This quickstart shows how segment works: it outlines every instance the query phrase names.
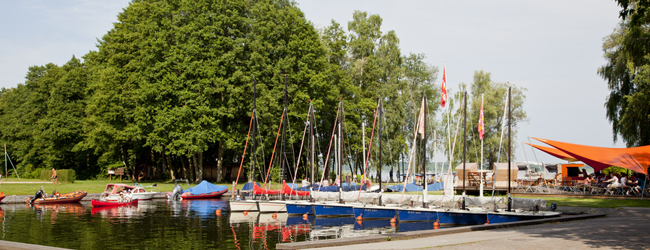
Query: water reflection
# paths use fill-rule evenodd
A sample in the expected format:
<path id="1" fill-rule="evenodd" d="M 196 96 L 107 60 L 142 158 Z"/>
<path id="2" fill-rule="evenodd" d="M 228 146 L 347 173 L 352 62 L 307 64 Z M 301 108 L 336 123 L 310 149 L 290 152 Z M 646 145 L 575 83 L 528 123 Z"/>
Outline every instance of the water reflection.
<path id="1" fill-rule="evenodd" d="M 289 216 L 285 213 L 273 214 L 261 214 L 257 212 L 227 212 L 227 202 L 219 199 L 200 200 L 169 201 L 165 200 L 142 201 L 136 206 L 108 207 L 91 207 L 89 202 L 65 204 L 36 205 L 32 207 L 20 204 L 0 205 L 0 219 L 3 228 L 0 240 L 4 240 L 76 249 L 143 249 L 147 248 L 170 249 L 274 249 L 276 244 L 284 242 L 315 241 L 323 239 L 342 238 L 426 229 L 432 229 L 432 223 L 392 223 L 388 220 L 366 220 L 357 222 L 353 217 L 333 217 L 325 218 L 310 216 Z M 216 213 L 220 208 L 222 213 Z"/>

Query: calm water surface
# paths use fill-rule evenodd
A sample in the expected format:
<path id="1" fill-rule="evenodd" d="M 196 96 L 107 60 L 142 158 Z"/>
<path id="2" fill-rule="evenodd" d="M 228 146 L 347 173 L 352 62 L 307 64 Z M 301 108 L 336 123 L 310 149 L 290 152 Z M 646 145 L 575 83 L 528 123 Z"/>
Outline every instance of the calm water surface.
<path id="1" fill-rule="evenodd" d="M 187 200 L 177 202 L 172 202 L 164 200 L 142 201 L 136 206 L 127 207 L 91 208 L 89 202 L 66 204 L 26 206 L 21 204 L 10 204 L 0 205 L 0 240 L 77 249 L 274 249 L 277 243 L 352 237 L 368 235 L 430 229 L 434 228 L 431 222 L 391 224 L 389 220 L 367 220 L 360 223 L 355 221 L 353 217 L 315 218 L 311 216 L 306 220 L 301 216 L 289 216 L 285 213 L 275 216 L 271 214 L 247 213 L 231 213 L 223 212 L 221 216 L 215 215 L 218 209 L 226 210 L 227 201 L 219 199 Z"/>

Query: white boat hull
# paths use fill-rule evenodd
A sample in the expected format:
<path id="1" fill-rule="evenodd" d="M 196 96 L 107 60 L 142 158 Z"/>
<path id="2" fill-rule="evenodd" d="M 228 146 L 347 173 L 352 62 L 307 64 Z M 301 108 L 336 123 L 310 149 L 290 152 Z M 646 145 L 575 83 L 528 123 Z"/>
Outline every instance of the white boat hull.
<path id="1" fill-rule="evenodd" d="M 258 201 L 247 200 L 243 200 L 245 201 L 229 201 L 230 211 L 234 212 L 253 211 L 258 211 L 257 202 Z"/>
<path id="2" fill-rule="evenodd" d="M 131 193 L 132 199 L 145 200 L 151 200 L 153 197 L 157 192 L 147 192 L 143 193 Z M 109 201 L 117 201 L 119 198 L 119 194 L 112 194 L 114 195 L 109 195 L 106 199 Z"/>
<path id="3" fill-rule="evenodd" d="M 282 201 L 258 201 L 258 211 L 261 213 L 271 213 L 282 212 L 286 212 L 286 202 Z"/>

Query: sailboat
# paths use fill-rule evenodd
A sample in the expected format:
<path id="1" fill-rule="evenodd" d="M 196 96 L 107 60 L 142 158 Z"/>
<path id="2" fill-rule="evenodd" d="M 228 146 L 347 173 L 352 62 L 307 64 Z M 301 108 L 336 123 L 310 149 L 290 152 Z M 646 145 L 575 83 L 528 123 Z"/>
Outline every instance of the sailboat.
<path id="1" fill-rule="evenodd" d="M 285 150 L 286 126 L 283 122 L 284 119 L 287 124 L 288 122 L 287 95 L 287 77 L 285 74 L 284 106 L 283 113 L 280 122 L 280 126 L 277 133 L 274 147 L 263 187 L 254 186 L 253 193 L 255 195 L 261 195 L 261 198 L 266 198 L 267 200 L 258 200 L 257 205 L 259 213 L 271 213 L 286 212 L 286 201 L 282 200 L 268 200 L 268 194 L 269 195 L 280 195 L 284 200 L 284 194 L 281 189 L 279 190 L 266 189 L 268 178 L 271 172 L 273 160 L 278 140 L 281 130 L 283 134 L 282 147 L 281 151 L 283 155 Z M 282 155 L 278 158 L 280 158 L 281 167 L 284 167 L 286 160 L 286 156 Z"/>
<path id="2" fill-rule="evenodd" d="M 253 154 L 257 153 L 256 152 L 256 145 L 255 136 L 257 132 L 258 126 L 257 122 L 256 99 L 256 81 L 253 76 L 253 96 L 254 94 L 253 103 L 253 109 L 249 126 L 249 131 L 247 136 L 246 143 L 240 164 L 240 169 L 239 167 L 237 178 L 234 184 L 233 189 L 229 203 L 229 208 L 231 212 L 245 212 L 246 215 L 250 211 L 258 211 L 258 206 L 256 200 L 241 200 L 239 195 L 235 198 L 235 194 L 237 190 L 236 188 L 242 169 L 247 147 L 251 129 L 252 127 L 253 131 Z M 253 157 L 253 169 L 256 165 L 256 157 Z M 254 182 L 253 185 L 257 185 Z"/>
<path id="3" fill-rule="evenodd" d="M 560 212 L 543 211 L 539 211 L 539 206 L 546 204 L 544 200 L 508 199 L 508 209 L 504 210 L 493 206 L 488 209 L 477 207 L 466 207 L 467 200 L 476 200 L 477 204 L 490 198 L 470 197 L 463 196 L 461 199 L 455 199 L 450 202 L 453 203 L 460 202 L 459 208 L 453 208 L 449 209 L 442 206 L 443 203 L 441 199 L 441 206 L 437 207 L 436 206 L 428 207 L 431 200 L 439 199 L 439 197 L 422 198 L 422 206 L 401 207 L 394 209 L 395 213 L 395 218 L 400 221 L 434 221 L 440 224 L 471 225 L 491 223 L 498 223 L 537 219 L 560 216 Z M 375 213 L 370 209 L 365 209 L 363 217 L 376 216 L 372 218 L 386 218 L 379 213 Z M 522 204 L 527 204 L 533 208 L 528 211 L 513 209 L 513 203 L 518 203 L 519 206 L 527 206 Z M 392 214 L 386 212 L 384 216 L 388 216 Z M 465 110 L 467 108 L 465 95 Z M 379 208 L 371 207 L 375 210 L 379 210 Z M 510 89 L 508 95 L 510 99 Z M 510 159 L 510 149 L 508 154 Z M 423 108 L 427 107 L 423 104 Z M 426 126 L 422 129 L 426 130 Z M 425 117 L 427 112 L 424 112 Z M 388 210 L 393 210 L 393 207 Z M 510 115 L 510 108 L 508 112 Z"/>
<path id="4" fill-rule="evenodd" d="M 343 216 L 354 215 L 354 206 L 360 205 L 363 202 L 371 203 L 380 199 L 381 194 L 375 193 L 365 193 L 362 195 L 363 186 L 356 193 L 356 187 L 354 192 L 342 192 L 342 188 L 338 188 L 338 197 L 334 197 L 337 201 L 328 201 L 314 202 L 312 205 L 314 214 L 317 216 Z M 335 158 L 339 178 L 342 177 L 342 151 L 343 147 L 342 140 L 343 133 L 342 128 L 342 118 L 338 120 L 337 128 L 338 132 L 336 137 Z M 322 196 L 326 200 L 331 200 L 332 196 L 326 193 L 312 192 L 312 197 Z M 344 113 L 343 104 L 341 101 L 339 109 L 342 117 Z M 366 176 L 368 161 L 366 158 L 364 169 L 364 176 Z M 375 114 L 375 123 L 380 105 L 378 104 Z M 373 123 L 373 134 L 375 127 Z M 370 144 L 372 146 L 372 135 Z M 370 154 L 370 149 L 367 153 Z M 366 186 L 366 189 L 371 188 Z"/>

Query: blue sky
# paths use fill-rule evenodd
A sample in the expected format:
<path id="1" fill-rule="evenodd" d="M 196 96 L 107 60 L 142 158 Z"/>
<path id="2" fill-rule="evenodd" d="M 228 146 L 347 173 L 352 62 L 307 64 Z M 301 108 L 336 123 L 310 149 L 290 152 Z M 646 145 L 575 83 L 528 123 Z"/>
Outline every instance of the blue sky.
<path id="1" fill-rule="evenodd" d="M 624 147 L 622 143 L 613 144 L 611 126 L 605 117 L 604 103 L 608 94 L 605 81 L 597 75 L 597 69 L 605 63 L 601 47 L 603 38 L 611 33 L 619 21 L 618 14 L 619 9 L 614 1 L 557 1 L 430 1 L 328 1 L 302 0 L 297 2 L 307 18 L 318 28 L 324 28 L 333 19 L 346 27 L 356 9 L 379 15 L 383 18 L 382 31 L 396 30 L 403 53 L 425 53 L 427 62 L 440 68 L 446 63 L 449 87 L 455 90 L 460 82 L 470 83 L 475 69 L 491 72 L 493 81 L 510 82 L 528 89 L 525 106 L 530 122 L 521 125 L 518 140 L 522 141 L 529 136 L 604 147 Z M 0 1 L 0 87 L 9 88 L 23 82 L 29 66 L 51 63 L 62 65 L 74 55 L 79 57 L 96 48 L 97 39 L 107 32 L 117 20 L 116 15 L 128 5 L 128 1 L 120 0 L 103 1 L 64 0 L 60 1 Z M 517 150 L 516 161 L 534 160 L 532 151 L 527 147 L 525 157 L 521 147 Z M 536 157 L 543 162 L 560 162 L 554 158 L 538 151 Z"/>

